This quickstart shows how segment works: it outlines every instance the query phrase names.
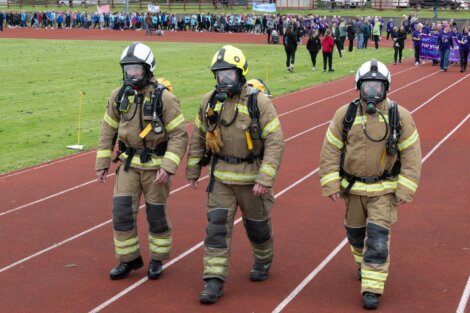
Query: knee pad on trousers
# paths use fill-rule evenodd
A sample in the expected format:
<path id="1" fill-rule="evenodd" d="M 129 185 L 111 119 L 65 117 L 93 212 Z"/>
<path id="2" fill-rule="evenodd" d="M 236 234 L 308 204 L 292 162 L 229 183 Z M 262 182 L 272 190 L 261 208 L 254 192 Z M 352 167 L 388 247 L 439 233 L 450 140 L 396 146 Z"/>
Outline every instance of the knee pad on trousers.
<path id="1" fill-rule="evenodd" d="M 165 206 L 161 204 L 151 204 L 146 201 L 146 206 L 147 220 L 149 224 L 150 233 L 159 234 L 163 233 L 169 230 L 165 212 Z"/>
<path id="2" fill-rule="evenodd" d="M 366 230 L 366 227 L 354 228 L 346 226 L 345 225 L 348 240 L 351 246 L 358 249 L 362 249 L 363 248 Z"/>
<path id="3" fill-rule="evenodd" d="M 267 242 L 271 237 L 269 224 L 269 220 L 257 221 L 252 220 L 245 218 L 244 219 L 247 234 L 249 239 L 253 242 L 259 244 L 261 244 Z"/>
<path id="4" fill-rule="evenodd" d="M 371 264 L 383 264 L 387 261 L 388 255 L 388 242 L 389 230 L 382 226 L 371 223 L 367 223 L 367 237 L 366 243 L 367 249 L 363 257 L 364 262 Z"/>
<path id="5" fill-rule="evenodd" d="M 113 198 L 113 226 L 114 230 L 123 232 L 132 230 L 134 227 L 134 220 L 132 206 L 132 196 L 118 196 Z"/>
<path id="6" fill-rule="evenodd" d="M 227 248 L 227 243 L 226 239 L 227 233 L 227 225 L 228 209 L 216 209 L 207 213 L 208 221 L 209 222 L 206 228 L 206 237 L 204 242 L 207 247 L 214 248 Z"/>

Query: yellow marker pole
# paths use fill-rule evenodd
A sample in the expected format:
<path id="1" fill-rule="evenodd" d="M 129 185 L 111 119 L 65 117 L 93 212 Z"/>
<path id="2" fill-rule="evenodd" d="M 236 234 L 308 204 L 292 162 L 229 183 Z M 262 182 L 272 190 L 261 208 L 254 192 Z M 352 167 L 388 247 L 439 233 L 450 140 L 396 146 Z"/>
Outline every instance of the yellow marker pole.
<path id="1" fill-rule="evenodd" d="M 85 94 L 85 92 L 84 91 L 80 91 L 79 105 L 78 120 L 77 139 L 77 143 L 78 144 L 66 146 L 69 148 L 75 150 L 83 150 L 83 145 L 80 145 L 80 140 L 81 122 L 81 118 L 83 102 L 83 98 Z"/>

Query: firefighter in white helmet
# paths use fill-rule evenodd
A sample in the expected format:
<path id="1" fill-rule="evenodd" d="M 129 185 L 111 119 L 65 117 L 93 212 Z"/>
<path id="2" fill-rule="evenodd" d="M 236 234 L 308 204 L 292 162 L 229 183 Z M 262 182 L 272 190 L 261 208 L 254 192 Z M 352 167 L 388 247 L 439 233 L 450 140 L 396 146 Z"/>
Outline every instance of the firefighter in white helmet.
<path id="1" fill-rule="evenodd" d="M 397 206 L 412 201 L 418 185 L 421 167 L 421 151 L 418 133 L 410 112 L 386 97 L 391 85 L 391 74 L 384 64 L 376 60 L 372 60 L 363 64 L 356 73 L 355 82 L 360 98 L 338 109 L 327 131 L 321 154 L 319 173 L 323 196 L 329 197 L 335 202 L 342 197 L 346 205 L 345 229 L 351 250 L 358 267 L 358 276 L 362 283 L 363 306 L 367 309 L 377 309 L 379 302 L 379 297 L 383 294 L 390 261 L 389 251 L 391 226 L 397 221 Z"/>
<path id="2" fill-rule="evenodd" d="M 163 272 L 162 261 L 168 258 L 172 243 L 171 226 L 167 213 L 167 199 L 170 193 L 171 175 L 174 175 L 185 153 L 188 140 L 183 116 L 180 111 L 179 102 L 168 87 L 157 82 L 154 78 L 156 63 L 153 53 L 149 47 L 141 43 L 136 42 L 124 49 L 120 62 L 123 74 L 123 86 L 114 90 L 111 94 L 101 128 L 95 168 L 98 180 L 104 183 L 109 168 L 115 143 L 119 143 L 119 152 L 114 160 L 121 163 L 116 172 L 116 181 L 114 190 L 112 214 L 115 252 L 119 265 L 110 271 L 110 278 L 114 280 L 127 277 L 130 271 L 143 267 L 137 230 L 137 217 L 142 192 L 145 198 L 147 219 L 149 227 L 148 239 L 151 259 L 147 274 L 149 279 L 158 279 Z"/>

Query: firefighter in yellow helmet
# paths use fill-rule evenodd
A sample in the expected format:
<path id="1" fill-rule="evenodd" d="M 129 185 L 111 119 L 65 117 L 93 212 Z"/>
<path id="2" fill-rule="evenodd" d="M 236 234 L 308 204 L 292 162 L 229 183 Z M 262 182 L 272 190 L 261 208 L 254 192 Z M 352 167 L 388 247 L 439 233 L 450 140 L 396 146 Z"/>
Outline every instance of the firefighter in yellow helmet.
<path id="1" fill-rule="evenodd" d="M 412 201 L 418 185 L 421 167 L 421 151 L 418 133 L 410 112 L 389 99 L 387 95 L 391 84 L 391 74 L 384 64 L 376 60 L 371 60 L 363 64 L 357 72 L 355 82 L 360 98 L 337 110 L 327 131 L 321 153 L 319 173 L 323 196 L 329 196 L 335 203 L 342 196 L 346 205 L 345 229 L 354 259 L 358 267 L 358 277 L 361 281 L 361 289 L 364 309 L 377 309 L 387 279 L 390 260 L 390 238 L 391 228 L 397 218 L 397 206 Z"/>
<path id="2" fill-rule="evenodd" d="M 123 86 L 114 90 L 111 94 L 101 128 L 95 167 L 98 182 L 105 182 L 110 164 L 115 143 L 119 143 L 119 154 L 113 161 L 121 163 L 116 172 L 112 214 L 115 254 L 119 262 L 118 266 L 112 269 L 109 275 L 112 280 L 123 279 L 132 271 L 143 266 L 137 230 L 137 216 L 142 192 L 145 198 L 147 219 L 149 226 L 148 240 L 151 259 L 147 274 L 149 279 L 158 279 L 163 272 L 162 261 L 169 257 L 172 242 L 171 225 L 168 219 L 166 202 L 170 193 L 171 177 L 176 171 L 185 153 L 188 141 L 184 118 L 180 111 L 179 101 L 165 86 L 156 82 L 154 76 L 156 64 L 155 58 L 150 48 L 144 44 L 136 42 L 126 47 L 121 56 L 120 64 L 123 72 Z"/>
<path id="3" fill-rule="evenodd" d="M 270 91 L 265 82 L 260 79 L 251 79 L 247 81 L 248 88 L 249 87 L 253 89 L 251 90 L 257 90 L 260 92 L 264 93 L 266 96 L 271 97 L 271 95 Z"/>
<path id="4" fill-rule="evenodd" d="M 215 303 L 223 294 L 223 286 L 228 274 L 228 260 L 236 210 L 240 207 L 247 236 L 251 243 L 254 262 L 250 275 L 251 281 L 262 281 L 267 279 L 273 258 L 273 243 L 270 212 L 274 204 L 274 198 L 272 189 L 280 164 L 284 148 L 283 134 L 275 108 L 269 99 L 261 92 L 254 92 L 247 86 L 246 77 L 248 70 L 248 63 L 242 51 L 228 44 L 217 51 L 212 60 L 211 69 L 217 82 L 215 90 L 205 94 L 195 120 L 189 151 L 186 175 L 192 187 L 197 188 L 202 166 L 209 165 L 210 180 L 207 190 L 208 194 L 207 211 L 208 224 L 206 230 L 203 280 L 205 284 L 199 298 L 201 303 Z"/>

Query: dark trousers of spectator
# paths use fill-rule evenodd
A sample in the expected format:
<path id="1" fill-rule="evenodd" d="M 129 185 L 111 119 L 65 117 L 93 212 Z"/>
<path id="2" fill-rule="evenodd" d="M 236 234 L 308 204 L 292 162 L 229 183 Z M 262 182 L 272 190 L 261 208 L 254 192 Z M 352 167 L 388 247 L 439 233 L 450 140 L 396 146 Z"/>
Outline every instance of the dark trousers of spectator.
<path id="1" fill-rule="evenodd" d="M 353 39 L 349 39 L 349 47 L 348 51 L 351 52 L 353 51 L 353 44 L 354 40 Z"/>
<path id="2" fill-rule="evenodd" d="M 469 50 L 465 50 L 461 49 L 459 50 L 460 54 L 460 62 L 461 70 L 464 71 L 466 70 L 468 60 Z"/>
<path id="3" fill-rule="evenodd" d="M 391 32 L 389 31 L 387 31 L 387 36 L 386 38 L 388 41 L 391 34 Z"/>
<path id="4" fill-rule="evenodd" d="M 100 26 L 99 21 L 95 21 L 93 27 L 94 30 L 97 25 L 99 30 L 100 28 Z"/>
<path id="5" fill-rule="evenodd" d="M 272 29 L 268 28 L 267 31 L 267 41 L 269 45 L 271 37 Z"/>
<path id="6" fill-rule="evenodd" d="M 414 45 L 414 51 L 415 63 L 419 63 L 420 61 L 420 45 Z"/>
<path id="7" fill-rule="evenodd" d="M 394 44 L 394 61 L 396 65 L 397 61 L 397 56 L 398 58 L 399 63 L 401 63 L 402 57 L 402 55 L 403 47 L 399 46 L 400 47 L 396 47 Z"/>
<path id="8" fill-rule="evenodd" d="M 346 38 L 346 36 L 341 36 L 339 41 L 340 43 L 340 49 L 343 50 L 344 50 L 344 45 Z"/>
<path id="9" fill-rule="evenodd" d="M 62 29 L 62 23 L 60 22 L 58 22 L 58 29 Z"/>
<path id="10" fill-rule="evenodd" d="M 340 46 L 341 44 L 339 40 L 335 40 L 335 45 L 338 51 L 338 53 L 341 59 L 342 55 Z"/>
<path id="11" fill-rule="evenodd" d="M 380 36 L 378 35 L 373 35 L 373 37 L 375 45 L 375 49 L 378 49 L 379 47 L 379 40 Z"/>
<path id="12" fill-rule="evenodd" d="M 333 53 L 331 52 L 322 52 L 323 54 L 323 68 L 325 72 L 327 68 L 327 62 L 328 64 L 328 69 L 331 70 L 332 70 L 332 63 Z"/>
<path id="13" fill-rule="evenodd" d="M 318 52 L 319 51 L 313 51 L 315 52 L 309 51 L 311 58 L 312 66 L 315 67 L 316 67 L 316 60 Z"/>
<path id="14" fill-rule="evenodd" d="M 289 68 L 294 65 L 295 61 L 295 50 L 287 50 L 287 49 L 285 50 L 286 54 L 286 66 Z"/>
<path id="15" fill-rule="evenodd" d="M 367 36 L 362 37 L 364 38 L 363 41 L 363 48 L 366 49 L 367 49 L 368 45 L 368 43 L 369 37 Z"/>

